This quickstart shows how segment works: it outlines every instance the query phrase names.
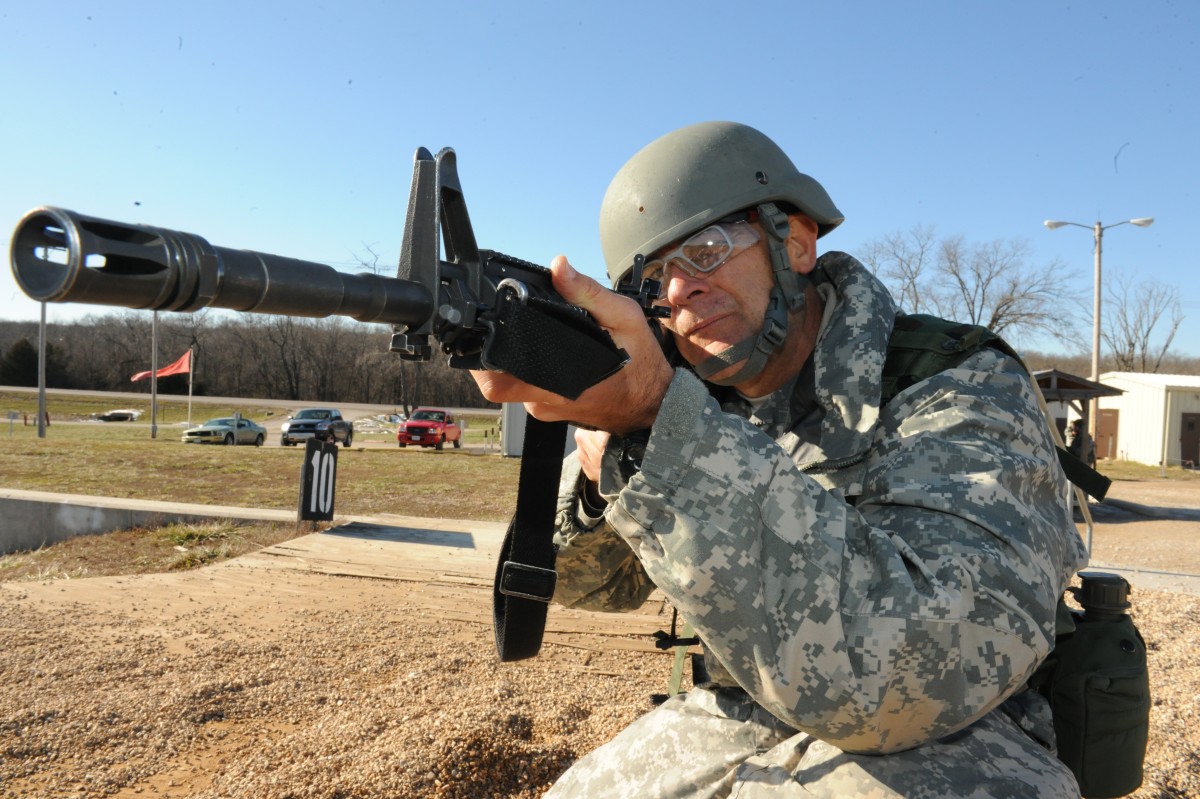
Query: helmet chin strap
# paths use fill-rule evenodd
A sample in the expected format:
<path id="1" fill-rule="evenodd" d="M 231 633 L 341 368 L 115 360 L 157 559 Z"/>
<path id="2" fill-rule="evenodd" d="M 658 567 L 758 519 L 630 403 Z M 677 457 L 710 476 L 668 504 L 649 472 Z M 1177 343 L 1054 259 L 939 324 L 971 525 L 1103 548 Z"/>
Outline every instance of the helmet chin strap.
<path id="1" fill-rule="evenodd" d="M 761 372 L 770 356 L 786 340 L 789 312 L 803 310 L 805 302 L 804 291 L 811 281 L 807 277 L 792 270 L 786 249 L 789 227 L 788 216 L 771 202 L 757 207 L 760 222 L 767 235 L 768 250 L 775 285 L 771 291 L 762 327 L 755 337 L 746 339 L 704 359 L 694 367 L 696 374 L 703 380 L 725 386 L 735 386 L 754 378 Z M 744 365 L 731 375 L 716 379 L 711 377 L 742 361 Z"/>

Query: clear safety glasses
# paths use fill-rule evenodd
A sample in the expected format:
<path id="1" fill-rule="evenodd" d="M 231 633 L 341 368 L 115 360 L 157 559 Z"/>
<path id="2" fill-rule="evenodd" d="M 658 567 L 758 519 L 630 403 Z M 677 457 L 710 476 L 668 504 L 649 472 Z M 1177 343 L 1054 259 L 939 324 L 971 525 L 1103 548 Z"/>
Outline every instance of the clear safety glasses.
<path id="1" fill-rule="evenodd" d="M 677 269 L 692 277 L 702 274 L 709 274 L 727 262 L 735 255 L 754 245 L 761 238 L 758 232 L 748 220 L 722 221 L 709 226 L 685 239 L 678 247 L 662 256 L 646 262 L 643 268 L 643 278 L 661 281 L 665 285 L 672 277 Z"/>

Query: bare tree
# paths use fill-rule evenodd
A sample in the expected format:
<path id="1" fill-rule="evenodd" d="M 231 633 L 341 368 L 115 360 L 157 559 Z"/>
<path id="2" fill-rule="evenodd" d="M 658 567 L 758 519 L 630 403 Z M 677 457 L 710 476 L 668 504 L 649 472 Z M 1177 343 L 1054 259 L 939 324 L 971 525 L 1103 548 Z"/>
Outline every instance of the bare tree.
<path id="1" fill-rule="evenodd" d="M 386 391 L 390 399 L 384 401 L 392 402 L 402 405 L 406 416 L 411 415 L 413 406 L 421 404 L 420 401 L 425 374 L 422 370 L 416 368 L 415 375 L 409 373 L 409 364 L 397 354 L 392 354 L 392 361 L 387 364 L 385 377 L 386 389 L 376 383 L 379 390 Z M 355 260 L 363 269 L 377 275 L 385 272 L 385 266 L 379 262 L 381 257 L 376 251 L 373 244 L 362 242 L 362 251 L 354 255 Z"/>
<path id="2" fill-rule="evenodd" d="M 927 303 L 924 292 L 935 250 L 936 238 L 934 227 L 917 225 L 908 231 L 888 234 L 867 243 L 861 256 L 863 262 L 891 288 L 893 295 L 902 309 L 909 313 L 926 313 L 934 310 Z"/>
<path id="3" fill-rule="evenodd" d="M 1063 278 L 1064 267 L 1058 261 L 1039 267 L 1028 264 L 1029 244 L 1016 238 L 1008 241 L 996 240 L 979 244 L 967 244 L 960 235 L 942 240 L 938 254 L 939 287 L 929 289 L 940 315 L 986 326 L 994 332 L 1044 332 L 1056 335 L 1072 327 L 1074 321 L 1069 310 L 1076 303 Z"/>
<path id="4" fill-rule="evenodd" d="M 229 329 L 236 347 L 234 352 L 210 355 L 208 364 L 213 365 L 215 358 L 237 357 L 246 359 L 257 373 L 248 378 L 268 397 L 285 399 L 299 399 L 307 395 L 307 371 L 308 355 L 304 333 L 308 321 L 282 316 L 251 316 L 230 325 Z"/>
<path id="5" fill-rule="evenodd" d="M 998 334 L 1048 332 L 1060 337 L 1069 333 L 1075 324 L 1075 296 L 1064 279 L 1065 267 L 1056 261 L 1041 266 L 1030 264 L 1030 245 L 1021 239 L 999 240 L 974 244 L 957 235 L 938 239 L 931 227 L 918 225 L 906 232 L 893 233 L 866 243 L 863 262 L 881 277 L 906 313 L 930 313 L 952 319 L 986 326 Z"/>
<path id="6" fill-rule="evenodd" d="M 313 322 L 307 334 L 308 341 L 306 349 L 311 353 L 306 365 L 311 378 L 310 391 L 313 395 L 328 398 L 332 401 L 341 400 L 352 393 L 349 384 L 354 381 L 351 366 L 356 359 L 357 347 L 352 343 L 348 330 L 350 323 L 342 317 L 333 316 Z"/>
<path id="7" fill-rule="evenodd" d="M 364 269 L 375 275 L 385 275 L 391 272 L 394 277 L 394 267 L 389 268 L 380 261 L 381 257 L 374 248 L 377 245 L 364 242 L 362 244 L 363 252 L 354 254 L 355 261 Z"/>
<path id="8" fill-rule="evenodd" d="M 1107 312 L 1103 318 L 1105 323 L 1101 336 L 1111 351 L 1118 371 L 1158 372 L 1183 319 L 1178 288 L 1155 281 L 1139 282 L 1135 287 L 1127 276 L 1121 275 L 1111 282 L 1106 302 Z M 1165 322 L 1165 335 L 1159 344 L 1152 344 L 1151 339 L 1160 322 Z M 1169 314 L 1169 321 L 1163 317 Z"/>

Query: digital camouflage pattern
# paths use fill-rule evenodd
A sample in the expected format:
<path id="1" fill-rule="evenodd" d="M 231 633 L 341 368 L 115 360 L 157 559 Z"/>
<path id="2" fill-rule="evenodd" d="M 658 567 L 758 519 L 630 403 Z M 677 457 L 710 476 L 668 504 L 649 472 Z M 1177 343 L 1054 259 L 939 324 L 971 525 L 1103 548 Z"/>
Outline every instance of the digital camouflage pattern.
<path id="1" fill-rule="evenodd" d="M 695 375 L 679 369 L 654 426 L 640 472 L 623 485 L 613 453 L 606 453 L 600 488 L 610 503 L 602 519 L 589 519 L 577 506 L 578 464 L 567 459 L 559 508 L 557 603 L 616 612 L 639 606 L 656 585 L 703 638 L 712 683 L 670 700 L 568 771 L 549 795 L 562 797 L 643 796 L 1079 796 L 1073 777 L 1052 754 L 1048 710 L 1035 694 L 1018 692 L 1053 644 L 1056 601 L 1086 556 L 1065 502 L 1066 488 L 1044 417 L 1022 364 L 990 349 L 905 390 L 880 409 L 880 377 L 896 308 L 883 286 L 850 256 L 833 252 L 820 257 L 815 275 L 827 306 L 817 350 L 795 382 L 755 408 L 737 398 L 721 407 Z"/>

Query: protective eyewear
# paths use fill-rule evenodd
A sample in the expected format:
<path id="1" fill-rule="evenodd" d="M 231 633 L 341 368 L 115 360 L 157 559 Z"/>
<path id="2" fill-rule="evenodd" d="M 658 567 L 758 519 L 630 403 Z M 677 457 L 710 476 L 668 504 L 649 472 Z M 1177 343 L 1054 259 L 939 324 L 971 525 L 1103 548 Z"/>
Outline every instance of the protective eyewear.
<path id="1" fill-rule="evenodd" d="M 760 235 L 750 221 L 745 219 L 736 221 L 721 221 L 707 227 L 685 239 L 678 247 L 662 256 L 645 262 L 642 277 L 668 283 L 678 269 L 692 277 L 713 272 L 737 254 L 759 242 Z"/>

